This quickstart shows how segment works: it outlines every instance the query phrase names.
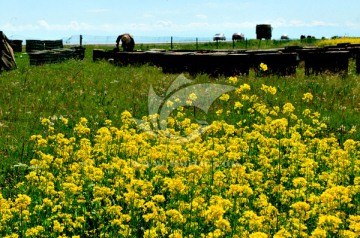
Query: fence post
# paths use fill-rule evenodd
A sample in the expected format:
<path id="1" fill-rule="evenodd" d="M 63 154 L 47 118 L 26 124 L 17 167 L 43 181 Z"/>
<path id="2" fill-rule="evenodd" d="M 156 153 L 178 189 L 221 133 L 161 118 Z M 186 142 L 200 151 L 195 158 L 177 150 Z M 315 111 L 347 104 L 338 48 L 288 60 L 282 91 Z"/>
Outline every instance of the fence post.
<path id="1" fill-rule="evenodd" d="M 80 35 L 80 46 L 82 46 L 82 41 L 83 37 L 84 36 Z"/>
<path id="2" fill-rule="evenodd" d="M 196 50 L 198 50 L 198 38 L 196 36 Z"/>
<path id="3" fill-rule="evenodd" d="M 173 36 L 171 36 L 171 51 L 173 48 Z"/>

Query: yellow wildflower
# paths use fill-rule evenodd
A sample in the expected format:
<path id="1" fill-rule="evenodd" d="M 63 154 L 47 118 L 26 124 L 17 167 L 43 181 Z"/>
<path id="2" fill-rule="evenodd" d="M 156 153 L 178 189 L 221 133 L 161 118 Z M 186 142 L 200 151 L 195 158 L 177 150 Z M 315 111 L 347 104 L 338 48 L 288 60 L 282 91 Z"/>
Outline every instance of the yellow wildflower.
<path id="1" fill-rule="evenodd" d="M 305 93 L 302 98 L 302 100 L 306 102 L 310 102 L 313 98 L 313 95 L 310 93 Z"/>
<path id="2" fill-rule="evenodd" d="M 260 70 L 263 71 L 267 71 L 268 70 L 268 66 L 264 63 L 260 63 Z"/>
<path id="3" fill-rule="evenodd" d="M 55 220 L 53 222 L 53 228 L 55 232 L 61 232 L 59 233 L 63 232 L 63 231 L 65 227 L 62 225 L 61 224 L 59 221 Z"/>
<path id="4" fill-rule="evenodd" d="M 320 228 L 316 228 L 311 234 L 311 238 L 326 238 L 327 236 L 327 232 L 324 230 Z"/>
<path id="5" fill-rule="evenodd" d="M 330 232 L 336 233 L 338 230 L 341 223 L 342 225 L 342 223 L 341 219 L 335 216 L 331 215 L 320 215 L 318 223 L 319 226 L 325 230 L 332 231 Z"/>
<path id="6" fill-rule="evenodd" d="M 245 91 L 250 91 L 251 89 L 250 85 L 246 84 L 242 84 L 244 85 L 238 86 L 240 87 L 236 89 L 235 92 L 236 94 L 240 94 L 244 92 Z"/>
<path id="7" fill-rule="evenodd" d="M 218 116 L 222 114 L 223 113 L 223 109 L 220 109 L 216 111 L 216 115 L 218 115 Z"/>
<path id="8" fill-rule="evenodd" d="M 182 230 L 174 230 L 172 234 L 169 235 L 169 238 L 183 238 Z"/>
<path id="9" fill-rule="evenodd" d="M 183 216 L 179 211 L 175 209 L 171 209 L 171 210 L 166 211 L 166 215 L 169 217 L 169 221 L 173 223 L 179 223 L 181 224 L 185 222 L 186 220 Z"/>
<path id="10" fill-rule="evenodd" d="M 302 177 L 298 177 L 293 179 L 293 184 L 295 188 L 300 187 L 305 187 L 307 183 L 306 179 Z"/>
<path id="11" fill-rule="evenodd" d="M 19 194 L 15 200 L 14 204 L 15 208 L 19 210 L 23 210 L 27 209 L 31 202 L 31 197 L 28 196 L 23 194 Z"/>
<path id="12" fill-rule="evenodd" d="M 197 95 L 195 93 L 191 93 L 188 98 L 189 100 L 194 101 L 197 99 Z"/>
<path id="13" fill-rule="evenodd" d="M 253 190 L 248 186 L 247 185 L 231 184 L 230 187 L 229 191 L 228 189 L 228 194 L 232 196 L 237 196 L 241 197 L 243 196 L 248 197 L 252 195 L 253 194 Z"/>
<path id="14" fill-rule="evenodd" d="M 222 95 L 218 98 L 222 101 L 228 102 L 226 101 L 228 101 L 230 97 L 228 93 L 227 95 L 226 93 Z"/>
<path id="15" fill-rule="evenodd" d="M 68 119 L 63 117 L 60 117 L 61 120 L 64 125 L 67 125 L 68 123 Z"/>
<path id="16" fill-rule="evenodd" d="M 44 227 L 40 226 L 35 226 L 37 227 L 29 228 L 27 229 L 25 233 L 26 235 L 26 237 L 38 237 L 41 232 L 45 230 Z"/>
<path id="17" fill-rule="evenodd" d="M 53 206 L 53 202 L 48 198 L 44 198 L 43 201 L 43 206 L 47 206 L 52 207 Z"/>
<path id="18" fill-rule="evenodd" d="M 174 104 L 175 103 L 170 100 L 168 100 L 166 101 L 166 105 L 168 108 L 172 108 Z"/>
<path id="19" fill-rule="evenodd" d="M 221 218 L 219 220 L 215 221 L 215 226 L 219 229 L 225 232 L 231 232 L 232 229 L 231 228 L 230 222 L 227 219 Z"/>
<path id="20" fill-rule="evenodd" d="M 268 235 L 262 232 L 257 232 L 250 234 L 249 238 L 268 238 Z"/>
<path id="21" fill-rule="evenodd" d="M 238 80 L 239 79 L 235 76 L 231 77 L 229 77 L 228 81 L 233 84 L 236 84 Z"/>
<path id="22" fill-rule="evenodd" d="M 157 238 L 158 236 L 156 227 L 151 227 L 153 228 L 144 231 L 144 236 L 142 237 L 147 238 Z"/>
<path id="23" fill-rule="evenodd" d="M 222 206 L 216 205 L 212 205 L 205 211 L 205 215 L 204 213 L 207 222 L 214 222 L 218 220 L 222 217 L 225 212 L 225 211 Z"/>
<path id="24" fill-rule="evenodd" d="M 283 114 L 288 115 L 292 113 L 295 109 L 295 107 L 290 103 L 286 103 L 283 107 Z"/>
<path id="25" fill-rule="evenodd" d="M 350 223 L 349 227 L 351 231 L 352 231 L 358 235 L 360 235 L 360 216 L 358 215 L 350 215 L 348 221 Z"/>
<path id="26" fill-rule="evenodd" d="M 234 109 L 239 109 L 243 107 L 243 104 L 238 101 L 236 101 L 234 105 Z"/>
<path id="27" fill-rule="evenodd" d="M 50 119 L 46 118 L 44 118 L 41 120 L 41 124 L 45 126 L 49 126 L 51 123 Z"/>
<path id="28" fill-rule="evenodd" d="M 160 203 L 165 202 L 165 197 L 162 195 L 154 195 L 152 198 L 153 201 L 158 202 Z"/>
<path id="29" fill-rule="evenodd" d="M 310 208 L 310 205 L 308 203 L 304 202 L 297 202 L 293 204 L 292 203 L 291 207 L 295 212 L 296 216 L 306 220 L 308 219 L 307 212 Z"/>
<path id="30" fill-rule="evenodd" d="M 268 93 L 272 95 L 275 95 L 277 91 L 276 87 L 270 86 L 269 86 L 262 84 L 261 90 L 265 92 L 266 93 Z"/>

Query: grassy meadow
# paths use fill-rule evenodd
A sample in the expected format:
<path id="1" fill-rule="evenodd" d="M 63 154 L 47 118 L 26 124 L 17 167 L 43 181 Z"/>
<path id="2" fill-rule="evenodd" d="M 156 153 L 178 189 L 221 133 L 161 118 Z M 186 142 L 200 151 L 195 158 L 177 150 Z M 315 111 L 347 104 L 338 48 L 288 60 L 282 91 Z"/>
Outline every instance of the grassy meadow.
<path id="1" fill-rule="evenodd" d="M 188 143 L 176 144 L 164 143 L 164 139 L 152 136 L 140 130 L 131 118 L 148 119 L 148 95 L 151 84 L 158 96 L 164 96 L 168 88 L 178 75 L 164 74 L 160 68 L 147 65 L 118 67 L 104 61 L 92 62 L 92 50 L 96 48 L 111 49 L 112 46 L 86 46 L 86 55 L 83 61 L 71 60 L 61 63 L 30 67 L 28 54 L 16 53 L 17 69 L 0 73 L 0 237 L 360 237 L 360 97 L 360 76 L 355 73 L 355 63 L 351 59 L 348 77 L 328 74 L 305 76 L 302 63 L 294 77 L 257 77 L 253 71 L 249 76 L 219 77 L 214 78 L 207 75 L 184 75 L 196 84 L 211 83 L 232 85 L 237 89 L 219 97 L 212 105 L 207 114 L 192 106 L 191 102 L 186 107 L 176 108 L 168 119 L 168 132 L 185 137 L 199 127 L 197 121 L 206 120 L 212 127 Z M 289 45 L 313 45 L 314 42 L 289 41 L 237 42 L 235 47 L 251 49 L 281 47 Z M 199 44 L 175 44 L 173 49 L 232 49 L 232 43 L 209 43 Z M 170 48 L 162 45 L 137 45 L 135 49 Z M 203 95 L 193 95 L 192 102 Z"/>

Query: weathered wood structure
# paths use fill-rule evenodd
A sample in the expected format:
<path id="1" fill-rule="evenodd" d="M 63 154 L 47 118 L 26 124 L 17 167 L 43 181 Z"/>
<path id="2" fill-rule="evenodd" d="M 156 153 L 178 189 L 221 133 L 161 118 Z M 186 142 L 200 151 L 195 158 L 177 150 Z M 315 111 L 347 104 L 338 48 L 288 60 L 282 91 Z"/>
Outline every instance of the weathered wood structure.
<path id="1" fill-rule="evenodd" d="M 30 65 L 38 65 L 50 63 L 55 63 L 62 62 L 69 59 L 80 59 L 80 60 L 84 59 L 85 53 L 85 48 L 80 45 L 76 47 L 64 48 L 63 41 L 61 40 L 26 40 L 26 51 L 28 53 L 30 60 Z"/>
<path id="2" fill-rule="evenodd" d="M 43 50 L 35 51 L 28 53 L 29 55 L 30 61 L 30 65 L 38 65 L 52 63 L 57 63 L 62 62 L 69 59 L 77 59 L 81 60 L 84 58 L 85 54 L 85 48 L 81 47 L 74 47 L 70 48 L 63 48 L 48 50 Z"/>
<path id="3" fill-rule="evenodd" d="M 117 65 L 137 65 L 146 64 L 155 65 L 162 68 L 165 73 L 175 73 L 188 72 L 192 74 L 203 73 L 211 75 L 223 75 L 230 76 L 243 74 L 248 76 L 250 68 L 259 73 L 261 63 L 266 64 L 268 68 L 266 73 L 258 74 L 259 75 L 271 75 L 286 76 L 295 75 L 300 62 L 304 62 L 305 75 L 328 73 L 338 73 L 344 75 L 348 74 L 350 58 L 356 60 L 356 71 L 360 73 L 360 45 L 343 44 L 332 47 L 326 47 L 322 48 L 314 47 L 303 47 L 295 46 L 278 49 L 264 50 L 235 50 L 223 51 L 219 50 L 197 51 L 169 51 L 161 50 L 151 51 L 119 52 L 107 51 L 100 49 L 93 50 L 93 60 L 105 59 L 113 61 Z"/>
<path id="4" fill-rule="evenodd" d="M 20 40 L 9 40 L 9 42 L 14 52 L 22 52 L 22 42 L 24 41 Z"/>

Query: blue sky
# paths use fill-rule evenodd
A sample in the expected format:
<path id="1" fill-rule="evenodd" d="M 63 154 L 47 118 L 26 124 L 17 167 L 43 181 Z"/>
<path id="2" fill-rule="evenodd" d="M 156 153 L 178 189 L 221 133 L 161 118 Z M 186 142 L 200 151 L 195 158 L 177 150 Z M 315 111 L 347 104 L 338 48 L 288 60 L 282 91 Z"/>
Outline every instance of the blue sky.
<path id="1" fill-rule="evenodd" d="M 354 0 L 301 0 L 296 1 L 284 0 L 179 0 L 131 0 L 127 1 L 121 0 L 32 0 L 1 0 L 0 15 L 0 28 L 9 38 L 36 39 L 57 39 L 69 37 L 73 35 L 104 36 L 112 37 L 125 32 L 129 32 L 136 36 L 146 36 L 211 37 L 216 33 L 224 33 L 229 40 L 234 32 L 241 32 L 248 38 L 256 38 L 255 30 L 256 24 L 271 24 L 273 28 L 273 39 L 279 39 L 282 34 L 286 34 L 291 38 L 299 38 L 301 34 L 314 36 L 318 38 L 335 36 L 360 36 L 360 0 Z"/>

